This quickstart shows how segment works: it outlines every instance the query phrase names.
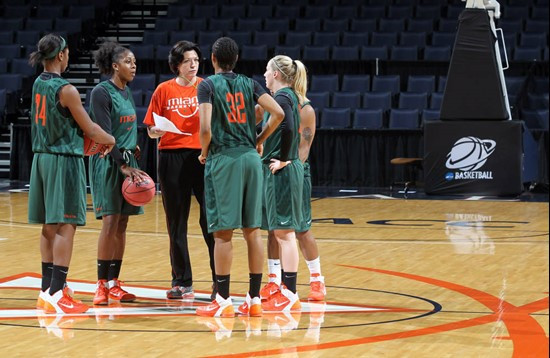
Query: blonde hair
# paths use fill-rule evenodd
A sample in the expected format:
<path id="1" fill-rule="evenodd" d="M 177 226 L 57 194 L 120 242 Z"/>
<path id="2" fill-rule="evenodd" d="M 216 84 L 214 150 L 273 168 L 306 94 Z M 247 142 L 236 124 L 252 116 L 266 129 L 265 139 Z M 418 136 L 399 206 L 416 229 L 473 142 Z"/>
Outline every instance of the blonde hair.
<path id="1" fill-rule="evenodd" d="M 270 60 L 268 64 L 272 70 L 280 72 L 282 76 L 282 80 L 290 85 L 296 93 L 301 104 L 308 100 L 306 96 L 307 88 L 307 73 L 306 68 L 302 62 L 298 60 L 293 60 L 289 57 L 284 55 L 277 55 Z"/>

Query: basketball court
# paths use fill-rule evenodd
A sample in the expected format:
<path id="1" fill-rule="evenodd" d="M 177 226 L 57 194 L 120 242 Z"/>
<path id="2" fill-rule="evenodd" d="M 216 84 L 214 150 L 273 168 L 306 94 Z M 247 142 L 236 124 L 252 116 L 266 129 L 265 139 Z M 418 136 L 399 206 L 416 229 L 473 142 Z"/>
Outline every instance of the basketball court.
<path id="1" fill-rule="evenodd" d="M 121 276 L 128 290 L 138 296 L 136 302 L 90 308 L 85 314 L 67 316 L 46 315 L 34 309 L 40 283 L 39 226 L 27 224 L 27 191 L 9 189 L 6 184 L 0 195 L 0 251 L 2 255 L 0 266 L 0 350 L 7 356 L 39 356 L 54 354 L 61 356 L 196 356 L 373 357 L 449 357 L 464 356 L 495 357 L 548 357 L 548 248 L 548 194 L 525 194 L 518 198 L 448 197 L 427 197 L 421 193 L 409 193 L 409 200 L 397 191 L 326 190 L 316 192 L 312 204 L 314 222 L 312 228 L 318 242 L 328 292 L 326 302 L 302 302 L 303 312 L 288 314 L 265 314 L 261 318 L 238 317 L 231 319 L 202 318 L 195 315 L 195 308 L 209 302 L 210 276 L 207 251 L 201 236 L 195 203 L 191 209 L 190 226 L 190 250 L 196 294 L 194 300 L 178 301 L 164 299 L 170 284 L 170 267 L 164 213 L 159 194 L 145 208 L 145 216 L 130 218 L 125 258 Z M 101 225 L 89 210 L 87 227 L 78 228 L 68 281 L 77 298 L 90 305 L 95 291 L 97 239 Z M 231 290 L 235 305 L 241 304 L 248 285 L 246 245 L 239 232 L 235 238 Z M 307 266 L 300 258 L 298 293 L 304 299 L 309 292 Z"/>

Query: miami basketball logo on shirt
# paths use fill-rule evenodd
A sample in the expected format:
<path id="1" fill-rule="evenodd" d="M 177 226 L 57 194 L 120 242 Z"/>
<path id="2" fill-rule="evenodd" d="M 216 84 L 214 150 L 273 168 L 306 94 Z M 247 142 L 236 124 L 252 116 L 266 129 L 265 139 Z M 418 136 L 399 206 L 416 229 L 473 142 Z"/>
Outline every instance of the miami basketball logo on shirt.
<path id="1" fill-rule="evenodd" d="M 188 118 L 193 116 L 197 114 L 199 108 L 198 104 L 198 100 L 196 96 L 192 97 L 176 98 L 171 98 L 167 101 L 167 105 L 166 109 L 175 112 L 183 118 Z"/>

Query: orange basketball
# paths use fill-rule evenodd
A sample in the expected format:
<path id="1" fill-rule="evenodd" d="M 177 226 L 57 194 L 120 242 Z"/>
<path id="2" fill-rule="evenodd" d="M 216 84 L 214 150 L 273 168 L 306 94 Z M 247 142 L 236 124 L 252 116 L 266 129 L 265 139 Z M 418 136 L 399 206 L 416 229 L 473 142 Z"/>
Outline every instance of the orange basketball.
<path id="1" fill-rule="evenodd" d="M 141 206 L 145 205 L 150 202 L 153 198 L 156 192 L 155 188 L 156 186 L 154 181 L 147 175 L 146 179 L 140 183 L 136 182 L 132 182 L 131 178 L 127 177 L 123 182 L 122 187 L 122 193 L 126 201 L 132 205 L 137 206 Z"/>
<path id="2" fill-rule="evenodd" d="M 86 156 L 90 156 L 99 153 L 103 147 L 103 145 L 96 142 L 90 138 L 88 136 L 84 135 L 84 155 Z"/>

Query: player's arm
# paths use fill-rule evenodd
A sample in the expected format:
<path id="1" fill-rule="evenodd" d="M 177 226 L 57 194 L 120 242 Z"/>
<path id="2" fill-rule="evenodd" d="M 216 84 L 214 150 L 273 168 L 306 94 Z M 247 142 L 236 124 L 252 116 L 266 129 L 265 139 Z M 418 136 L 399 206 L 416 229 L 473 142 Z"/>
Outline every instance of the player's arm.
<path id="1" fill-rule="evenodd" d="M 199 157 L 199 161 L 203 164 L 206 162 L 206 158 L 208 155 L 209 146 L 211 141 L 211 127 L 212 105 L 209 103 L 201 103 L 199 106 L 200 126 L 200 130 L 199 134 L 201 146 L 201 153 Z"/>
<path id="2" fill-rule="evenodd" d="M 78 91 L 73 85 L 66 85 L 60 90 L 59 95 L 60 104 L 64 107 L 68 108 L 76 122 L 86 135 L 96 142 L 105 145 L 106 149 L 103 151 L 103 155 L 109 153 L 115 144 L 115 138 L 111 135 L 103 130 L 99 125 L 93 122 L 82 105 L 80 96 Z"/>
<path id="3" fill-rule="evenodd" d="M 284 114 L 283 110 L 279 104 L 275 100 L 271 95 L 265 93 L 258 98 L 258 104 L 266 111 L 270 113 L 270 118 L 262 129 L 261 133 L 257 137 L 256 141 L 257 145 L 261 145 L 274 131 L 280 124 L 284 118 Z"/>
<path id="4" fill-rule="evenodd" d="M 256 124 L 258 124 L 263 120 L 264 112 L 265 112 L 262 106 L 261 106 L 257 104 L 255 106 L 255 110 Z"/>
<path id="5" fill-rule="evenodd" d="M 311 105 L 304 106 L 300 110 L 300 141 L 298 151 L 299 149 L 299 157 L 302 162 L 305 162 L 308 158 L 312 142 L 314 138 L 316 129 L 316 119 L 315 112 Z"/>
<path id="6" fill-rule="evenodd" d="M 159 88 L 157 88 L 154 92 L 151 99 L 145 118 L 144 122 L 147 126 L 147 132 L 149 137 L 155 139 L 163 136 L 166 132 L 162 130 L 155 126 L 155 123 L 153 117 L 153 112 L 160 114 L 163 112 L 160 108 Z"/>

